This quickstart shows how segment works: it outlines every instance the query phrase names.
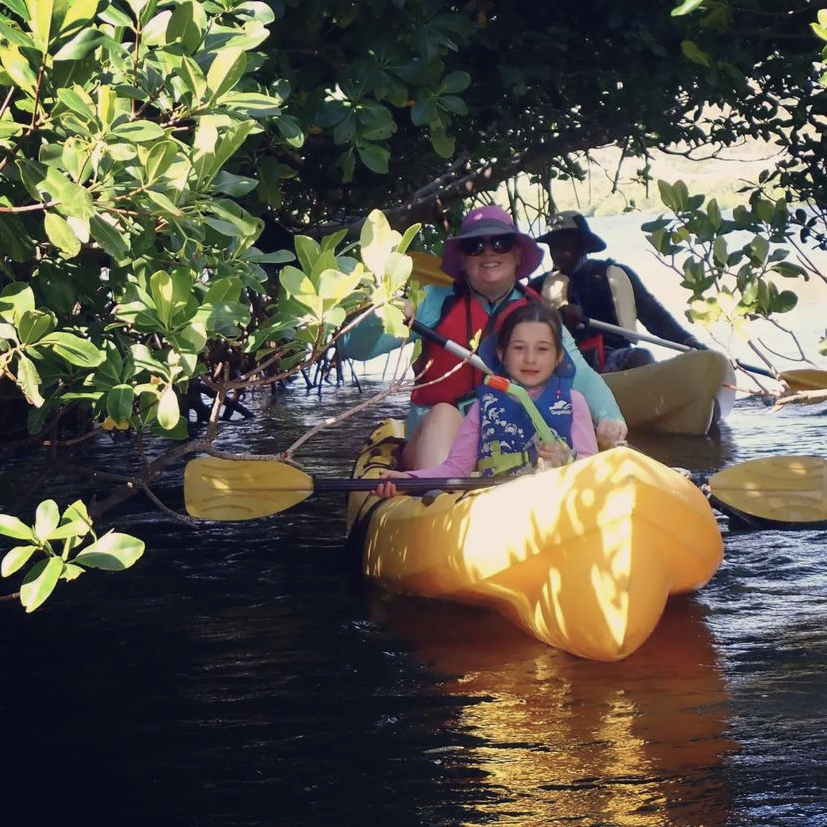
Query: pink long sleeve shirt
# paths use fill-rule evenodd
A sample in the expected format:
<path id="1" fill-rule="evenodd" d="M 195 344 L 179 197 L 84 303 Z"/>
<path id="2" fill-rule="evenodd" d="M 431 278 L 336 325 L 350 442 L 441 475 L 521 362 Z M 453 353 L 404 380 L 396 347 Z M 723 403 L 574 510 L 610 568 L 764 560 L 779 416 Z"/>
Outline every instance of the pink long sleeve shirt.
<path id="1" fill-rule="evenodd" d="M 453 443 L 446 461 L 434 467 L 407 472 L 414 478 L 437 478 L 466 477 L 475 469 L 478 458 L 480 430 L 479 402 L 475 402 L 469 409 Z M 571 391 L 572 417 L 571 438 L 573 448 L 578 459 L 594 455 L 598 452 L 595 432 L 588 406 L 584 396 L 576 391 Z M 539 396 L 542 388 L 528 394 L 533 398 Z"/>

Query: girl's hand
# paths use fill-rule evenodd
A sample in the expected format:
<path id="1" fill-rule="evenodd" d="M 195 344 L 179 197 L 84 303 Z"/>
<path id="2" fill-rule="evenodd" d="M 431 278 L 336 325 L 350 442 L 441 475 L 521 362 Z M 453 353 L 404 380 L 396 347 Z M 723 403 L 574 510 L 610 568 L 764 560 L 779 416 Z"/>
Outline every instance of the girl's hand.
<path id="1" fill-rule="evenodd" d="M 395 485 L 391 482 L 380 482 L 372 492 L 376 496 L 380 498 L 391 498 L 395 496 L 399 493 Z M 384 480 L 408 478 L 411 478 L 410 473 L 392 470 L 387 470 L 382 472 L 380 479 Z"/>
<path id="2" fill-rule="evenodd" d="M 614 447 L 625 440 L 628 433 L 628 429 L 624 422 L 616 420 L 604 420 L 598 421 L 595 429 L 598 446 L 601 450 L 605 450 Z"/>
<path id="3" fill-rule="evenodd" d="M 555 468 L 567 465 L 573 458 L 573 451 L 566 445 L 560 442 L 556 441 L 549 443 L 538 443 L 537 448 L 538 454 L 545 466 Z"/>

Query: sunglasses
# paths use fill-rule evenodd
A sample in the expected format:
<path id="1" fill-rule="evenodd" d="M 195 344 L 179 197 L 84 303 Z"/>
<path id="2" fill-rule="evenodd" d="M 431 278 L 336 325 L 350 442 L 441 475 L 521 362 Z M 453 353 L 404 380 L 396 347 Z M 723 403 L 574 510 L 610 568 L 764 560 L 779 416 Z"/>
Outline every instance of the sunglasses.
<path id="1" fill-rule="evenodd" d="M 482 255 L 488 246 L 495 253 L 500 254 L 510 252 L 518 243 L 517 238 L 513 235 L 505 234 L 491 237 L 484 237 L 482 236 L 460 239 L 459 245 L 462 252 L 466 255 L 474 257 Z"/>

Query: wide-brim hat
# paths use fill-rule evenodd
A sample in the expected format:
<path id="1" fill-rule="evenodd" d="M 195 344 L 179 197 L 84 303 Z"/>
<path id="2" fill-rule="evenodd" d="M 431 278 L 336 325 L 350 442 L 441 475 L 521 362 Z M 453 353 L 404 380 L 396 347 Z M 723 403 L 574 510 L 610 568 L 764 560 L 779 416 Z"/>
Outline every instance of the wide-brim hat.
<path id="1" fill-rule="evenodd" d="M 461 240 L 476 237 L 490 237 L 502 235 L 514 235 L 522 252 L 515 276 L 518 280 L 532 274 L 540 264 L 543 258 L 543 251 L 532 237 L 518 231 L 511 216 L 503 209 L 494 205 L 490 205 L 470 210 L 463 219 L 459 234 L 446 240 L 443 247 L 442 268 L 448 275 L 457 280 L 464 278 L 463 255 L 460 245 Z"/>
<path id="2" fill-rule="evenodd" d="M 550 216 L 547 232 L 537 238 L 537 242 L 552 244 L 552 237 L 559 233 L 576 233 L 581 240 L 585 252 L 599 252 L 606 249 L 606 243 L 589 228 L 586 218 L 581 214 L 575 211 L 564 211 Z"/>

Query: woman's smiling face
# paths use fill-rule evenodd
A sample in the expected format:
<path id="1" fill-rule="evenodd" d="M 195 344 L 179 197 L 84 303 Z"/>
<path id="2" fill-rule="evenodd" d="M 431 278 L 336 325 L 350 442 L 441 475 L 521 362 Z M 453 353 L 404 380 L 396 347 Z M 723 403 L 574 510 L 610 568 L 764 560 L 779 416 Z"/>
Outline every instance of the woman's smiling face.
<path id="1" fill-rule="evenodd" d="M 486 243 L 483 251 L 478 255 L 463 254 L 463 264 L 465 275 L 470 287 L 476 292 L 491 300 L 497 299 L 513 288 L 516 283 L 516 273 L 520 263 L 522 252 L 519 245 L 515 244 L 508 252 L 495 252 L 490 243 Z"/>

